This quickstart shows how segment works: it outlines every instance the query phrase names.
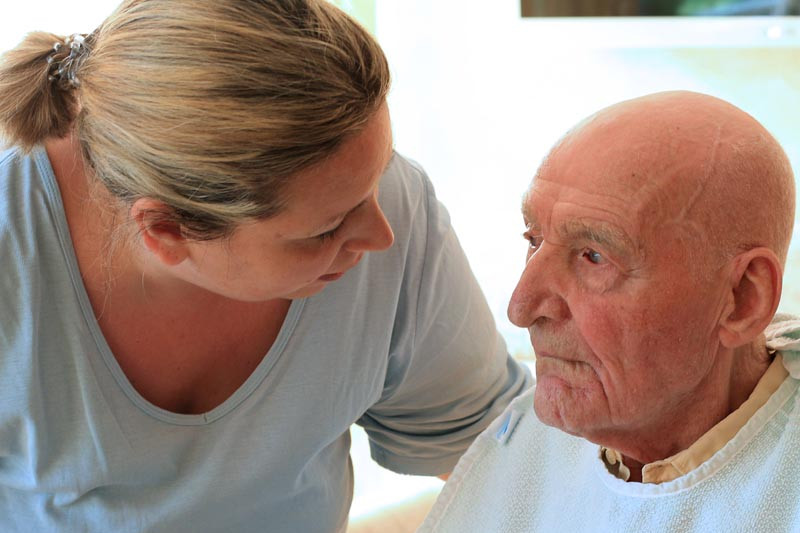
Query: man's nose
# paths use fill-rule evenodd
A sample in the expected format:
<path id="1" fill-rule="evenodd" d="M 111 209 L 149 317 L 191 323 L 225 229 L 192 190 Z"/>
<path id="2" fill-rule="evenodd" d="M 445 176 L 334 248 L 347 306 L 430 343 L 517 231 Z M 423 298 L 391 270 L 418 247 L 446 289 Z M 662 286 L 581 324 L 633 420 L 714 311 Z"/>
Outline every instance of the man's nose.
<path id="1" fill-rule="evenodd" d="M 394 235 L 390 225 L 378 202 L 375 196 L 364 208 L 357 227 L 351 236 L 347 240 L 343 246 L 347 251 L 354 252 L 381 251 L 389 248 L 393 243 L 394 239 Z"/>
<path id="2" fill-rule="evenodd" d="M 508 316 L 511 322 L 520 327 L 527 328 L 542 317 L 556 321 L 564 320 L 570 316 L 569 308 L 563 295 L 566 281 L 566 265 L 562 264 L 556 250 L 548 243 L 542 243 L 539 248 L 528 260 L 510 300 L 508 308 Z"/>

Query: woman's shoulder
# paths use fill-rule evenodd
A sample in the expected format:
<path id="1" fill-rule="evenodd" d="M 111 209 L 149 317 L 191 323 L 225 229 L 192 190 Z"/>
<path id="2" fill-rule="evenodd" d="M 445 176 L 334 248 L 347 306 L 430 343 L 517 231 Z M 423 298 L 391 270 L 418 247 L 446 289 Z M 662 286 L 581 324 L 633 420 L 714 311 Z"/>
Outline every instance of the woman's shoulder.
<path id="1" fill-rule="evenodd" d="M 13 148 L 0 152 L 0 251 L 6 259 L 16 257 L 20 258 L 39 251 L 45 234 L 57 235 L 55 224 L 59 219 L 59 214 L 61 210 L 60 195 L 44 148 L 38 147 L 28 154 Z"/>
<path id="2" fill-rule="evenodd" d="M 0 279 L 0 320 L 6 326 L 19 323 L 22 315 L 21 307 L 31 307 L 42 295 L 42 288 L 54 289 L 57 284 L 53 278 L 68 280 L 66 263 L 57 259 L 69 238 L 69 233 L 63 226 L 63 212 L 60 207 L 60 196 L 43 147 L 28 154 L 13 149 L 0 152 L 0 255 L 3 259 L 3 275 Z M 4 317 L 14 317 L 10 322 L 4 321 Z"/>
<path id="3" fill-rule="evenodd" d="M 0 148 L 0 168 L 3 168 L 7 164 L 9 160 L 19 156 L 20 152 L 18 148 L 11 146 L 13 147 L 4 147 Z"/>
<path id="4" fill-rule="evenodd" d="M 18 222 L 38 213 L 35 209 L 31 210 L 32 204 L 40 204 L 44 202 L 50 211 L 52 207 L 53 194 L 57 195 L 57 186 L 43 147 L 36 147 L 29 153 L 25 153 L 20 149 L 13 147 L 0 151 L 0 228 L 6 227 L 9 222 Z"/>
<path id="5" fill-rule="evenodd" d="M 25 157 L 16 147 L 0 149 L 0 202 L 4 202 L 10 194 L 10 189 L 14 178 L 18 171 L 21 158 Z"/>

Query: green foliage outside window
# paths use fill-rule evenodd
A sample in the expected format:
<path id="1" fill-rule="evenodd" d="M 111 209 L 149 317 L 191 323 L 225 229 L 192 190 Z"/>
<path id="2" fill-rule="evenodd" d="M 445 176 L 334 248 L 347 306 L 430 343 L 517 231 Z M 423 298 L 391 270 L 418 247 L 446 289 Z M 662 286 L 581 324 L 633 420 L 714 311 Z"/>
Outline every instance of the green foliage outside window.
<path id="1" fill-rule="evenodd" d="M 685 0 L 677 4 L 676 15 L 693 15 L 699 12 L 703 12 L 713 8 L 732 6 L 741 3 L 741 0 Z"/>
<path id="2" fill-rule="evenodd" d="M 331 0 L 331 2 L 355 18 L 374 35 L 375 33 L 375 0 Z"/>
<path id="3" fill-rule="evenodd" d="M 760 2 L 754 2 L 750 0 L 639 0 L 639 10 L 641 15 L 656 16 L 687 16 L 715 14 L 720 15 L 763 15 L 776 14 L 793 15 L 798 8 L 798 0 L 787 2 L 765 0 Z"/>

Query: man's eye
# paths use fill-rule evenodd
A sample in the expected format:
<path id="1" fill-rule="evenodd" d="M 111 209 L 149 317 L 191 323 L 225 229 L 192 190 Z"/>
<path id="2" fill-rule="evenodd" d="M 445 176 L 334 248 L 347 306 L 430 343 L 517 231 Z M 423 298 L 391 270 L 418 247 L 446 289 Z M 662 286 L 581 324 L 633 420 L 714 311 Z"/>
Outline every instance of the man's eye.
<path id="1" fill-rule="evenodd" d="M 530 232 L 523 232 L 523 238 L 528 241 L 529 246 L 530 250 L 536 250 L 541 245 L 543 240 L 541 235 L 537 235 Z"/>
<path id="2" fill-rule="evenodd" d="M 582 252 L 582 256 L 590 262 L 594 264 L 604 264 L 606 261 L 602 254 L 594 250 L 590 249 L 586 249 Z"/>

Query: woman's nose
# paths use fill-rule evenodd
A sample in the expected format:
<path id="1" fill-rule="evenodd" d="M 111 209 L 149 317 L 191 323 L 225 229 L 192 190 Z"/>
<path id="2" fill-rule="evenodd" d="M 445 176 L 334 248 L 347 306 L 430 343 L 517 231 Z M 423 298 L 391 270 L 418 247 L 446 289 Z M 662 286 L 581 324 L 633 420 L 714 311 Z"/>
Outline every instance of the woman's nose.
<path id="1" fill-rule="evenodd" d="M 393 243 L 394 239 L 394 235 L 388 220 L 379 205 L 376 196 L 365 206 L 365 212 L 359 221 L 359 227 L 345 243 L 344 248 L 349 251 L 354 252 L 380 251 L 389 248 Z"/>

